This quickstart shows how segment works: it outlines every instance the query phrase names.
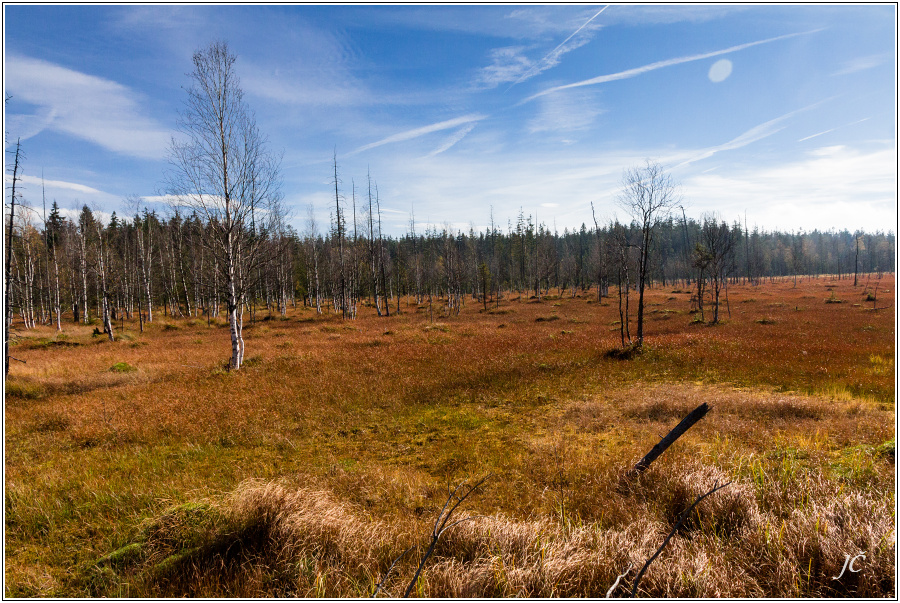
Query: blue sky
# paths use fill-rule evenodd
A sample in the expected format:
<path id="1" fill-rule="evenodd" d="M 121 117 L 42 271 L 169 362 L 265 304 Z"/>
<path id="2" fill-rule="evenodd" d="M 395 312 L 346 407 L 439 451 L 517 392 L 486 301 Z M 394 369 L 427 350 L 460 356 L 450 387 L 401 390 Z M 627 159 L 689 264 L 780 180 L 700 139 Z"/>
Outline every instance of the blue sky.
<path id="1" fill-rule="evenodd" d="M 897 220 L 896 91 L 896 11 L 894 5 L 696 5 L 581 5 L 415 6 L 4 6 L 4 88 L 12 97 L 5 107 L 4 126 L 10 140 L 23 139 L 25 200 L 40 207 L 42 173 L 48 198 L 68 210 L 87 204 L 104 213 L 129 214 L 126 197 L 136 194 L 163 213 L 167 149 L 185 101 L 193 52 L 216 40 L 226 40 L 235 55 L 245 97 L 274 150 L 282 153 L 283 193 L 297 230 L 304 232 L 310 204 L 321 229 L 327 227 L 333 202 L 331 160 L 336 149 L 343 194 L 349 202 L 354 181 L 361 197 L 369 170 L 377 184 L 387 233 L 405 233 L 413 211 L 417 227 L 485 228 L 492 216 L 503 227 L 521 211 L 558 230 L 592 224 L 592 201 L 601 220 L 624 216 L 616 203 L 623 171 L 650 159 L 662 163 L 678 184 L 689 216 L 713 212 L 768 229 L 895 229 Z"/>

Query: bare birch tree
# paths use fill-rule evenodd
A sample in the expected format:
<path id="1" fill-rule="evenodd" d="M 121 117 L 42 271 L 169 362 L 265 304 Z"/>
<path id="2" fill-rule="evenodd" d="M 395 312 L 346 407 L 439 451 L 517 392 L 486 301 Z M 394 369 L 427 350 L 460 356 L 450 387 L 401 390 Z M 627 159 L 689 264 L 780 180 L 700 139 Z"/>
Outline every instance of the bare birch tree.
<path id="1" fill-rule="evenodd" d="M 236 59 L 224 42 L 216 42 L 193 55 L 194 68 L 185 111 L 180 115 L 179 128 L 183 136 L 180 140 L 173 139 L 170 151 L 170 170 L 167 185 L 176 205 L 194 211 L 207 226 L 202 231 L 202 244 L 212 252 L 220 271 L 232 342 L 231 369 L 240 369 L 244 355 L 243 324 L 243 306 L 265 252 L 273 247 L 264 244 L 281 219 L 279 159 L 268 150 L 267 141 L 258 130 L 253 114 L 245 102 L 234 67 Z"/>
<path id="2" fill-rule="evenodd" d="M 107 265 L 108 263 L 104 257 L 105 253 L 104 244 L 104 234 L 100 223 L 98 220 L 94 225 L 96 229 L 98 240 L 98 253 L 97 270 L 100 276 L 101 285 L 102 315 L 104 330 L 110 341 L 114 341 L 114 333 L 111 318 L 111 314 L 107 284 Z"/>
<path id="3" fill-rule="evenodd" d="M 619 204 L 632 218 L 640 229 L 640 241 L 637 246 L 639 251 L 637 328 L 635 344 L 638 348 L 643 344 L 644 294 L 649 275 L 650 252 L 654 231 L 661 222 L 667 219 L 671 211 L 678 203 L 677 187 L 659 164 L 647 160 L 644 166 L 626 170 L 623 176 L 622 191 L 618 199 Z"/>

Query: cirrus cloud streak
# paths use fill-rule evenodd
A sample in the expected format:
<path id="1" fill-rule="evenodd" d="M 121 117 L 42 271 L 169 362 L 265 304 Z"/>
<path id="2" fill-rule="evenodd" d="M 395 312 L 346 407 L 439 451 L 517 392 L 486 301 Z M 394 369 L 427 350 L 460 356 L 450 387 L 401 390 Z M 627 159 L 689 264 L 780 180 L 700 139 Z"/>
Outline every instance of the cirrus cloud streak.
<path id="1" fill-rule="evenodd" d="M 119 83 L 70 69 L 46 61 L 14 54 L 5 59 L 6 88 L 13 98 L 40 107 L 35 115 L 11 115 L 11 122 L 21 129 L 20 136 L 32 137 L 44 129 L 61 132 L 96 144 L 115 152 L 146 159 L 162 159 L 172 135 L 165 127 L 145 115 L 138 94 Z"/>

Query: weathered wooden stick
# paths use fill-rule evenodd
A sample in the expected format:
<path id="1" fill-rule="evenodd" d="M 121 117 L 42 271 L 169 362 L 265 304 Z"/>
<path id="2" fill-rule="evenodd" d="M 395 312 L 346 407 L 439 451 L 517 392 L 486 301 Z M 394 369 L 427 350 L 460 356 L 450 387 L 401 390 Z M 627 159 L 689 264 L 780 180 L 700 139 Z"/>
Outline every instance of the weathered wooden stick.
<path id="1" fill-rule="evenodd" d="M 680 516 L 672 530 L 658 549 L 646 562 L 635 579 L 630 595 L 631 598 L 635 598 L 641 580 L 646 571 L 651 563 L 659 556 L 670 540 L 680 528 L 692 510 L 705 498 L 724 488 L 733 482 L 729 482 L 720 486 L 717 481 L 711 490 L 699 496 L 690 507 L 687 508 Z"/>
<path id="2" fill-rule="evenodd" d="M 472 487 L 461 497 L 456 494 L 465 483 L 460 484 L 449 496 L 443 508 L 437 518 L 434 525 L 431 542 L 402 598 L 408 598 L 414 587 L 422 571 L 426 562 L 433 552 L 440 537 L 445 531 L 465 521 L 474 519 L 481 516 L 474 516 L 465 518 L 448 525 L 447 524 L 454 512 L 465 500 L 470 495 L 488 479 L 492 474 L 488 474 Z M 448 509 L 455 497 L 456 503 Z"/>
<path id="3" fill-rule="evenodd" d="M 607 592 L 605 598 L 610 598 L 612 594 L 618 586 L 623 578 L 629 573 L 632 568 L 632 564 L 629 564 L 628 568 L 626 569 L 624 573 L 620 574 L 616 579 L 614 583 Z"/>
<path id="4" fill-rule="evenodd" d="M 658 443 L 628 472 L 627 477 L 632 477 L 643 471 L 673 443 L 691 427 L 707 414 L 710 408 L 705 402 L 701 404 L 690 413 Z"/>
<path id="5" fill-rule="evenodd" d="M 397 558 L 396 558 L 382 578 L 380 582 L 376 584 L 376 588 L 375 588 L 371 598 L 376 598 L 382 586 L 387 580 L 389 576 L 393 569 L 400 560 L 408 553 L 416 548 L 416 545 L 414 545 L 408 549 Z"/>

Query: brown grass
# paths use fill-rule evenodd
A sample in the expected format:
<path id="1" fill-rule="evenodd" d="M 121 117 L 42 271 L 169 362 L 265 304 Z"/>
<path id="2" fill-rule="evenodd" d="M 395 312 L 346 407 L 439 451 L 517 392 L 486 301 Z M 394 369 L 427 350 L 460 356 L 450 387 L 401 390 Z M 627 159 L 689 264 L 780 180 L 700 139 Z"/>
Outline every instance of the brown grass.
<path id="1" fill-rule="evenodd" d="M 384 522 L 368 518 L 363 510 L 338 501 L 328 492 L 250 480 L 217 503 L 176 507 L 145 523 L 140 550 L 117 552 L 101 561 L 100 566 L 116 565 L 145 589 L 161 596 L 253 596 L 265 591 L 274 596 L 369 596 L 394 557 L 418 540 L 424 547 L 424 521 Z M 892 512 L 883 496 L 836 492 L 820 479 L 797 482 L 791 495 L 829 501 L 824 504 L 810 503 L 807 512 L 780 516 L 766 500 L 758 501 L 751 480 L 734 481 L 726 490 L 697 507 L 677 539 L 643 578 L 641 594 L 659 597 L 763 597 L 776 593 L 782 596 L 876 596 L 890 589 L 895 541 Z M 499 513 L 458 525 L 441 541 L 417 591 L 418 596 L 465 598 L 526 596 L 535 597 L 601 596 L 629 566 L 636 570 L 655 551 L 680 514 L 697 495 L 731 476 L 708 465 L 689 464 L 671 469 L 677 478 L 658 472 L 643 477 L 626 493 L 611 494 L 601 502 L 604 506 L 647 507 L 643 516 L 620 527 L 601 529 L 592 524 L 563 524 L 550 518 L 516 520 Z M 865 569 L 842 583 L 829 578 L 840 574 L 846 550 L 867 552 Z M 383 588 L 385 595 L 400 596 L 413 571 L 416 558 L 402 564 Z"/>
<path id="2" fill-rule="evenodd" d="M 467 501 L 463 513 L 486 515 L 447 532 L 415 591 L 421 596 L 600 596 L 632 565 L 616 594 L 623 595 L 643 562 L 661 543 L 681 511 L 717 480 L 735 482 L 703 502 L 641 581 L 641 595 L 697 597 L 894 596 L 894 310 L 823 302 L 833 290 L 840 300 L 862 299 L 852 282 L 823 280 L 729 287 L 731 310 L 716 327 L 692 322 L 687 295 L 660 288 L 650 291 L 644 352 L 621 360 L 606 354 L 617 345 L 616 308 L 589 295 L 537 303 L 505 300 L 489 313 L 470 300 L 458 317 L 402 303 L 403 314 L 381 319 L 367 306 L 353 323 L 299 308 L 286 320 L 272 319 L 245 326 L 248 365 L 237 373 L 222 369 L 230 351 L 227 328 L 201 320 L 155 320 L 142 335 L 128 323 L 115 343 L 91 336 L 92 327 L 66 325 L 63 337 L 44 327 L 23 334 L 6 385 L 6 596 L 367 596 L 394 558 L 414 543 L 422 545 L 452 483 L 493 472 L 484 490 Z M 684 415 L 705 400 L 713 409 L 634 483 L 624 485 L 621 475 Z M 416 566 L 409 557 L 395 569 L 384 594 L 400 596 Z M 861 572 L 834 581 L 846 557 L 866 550 Z M 879 307 L 893 305 L 893 279 L 879 284 Z"/>

